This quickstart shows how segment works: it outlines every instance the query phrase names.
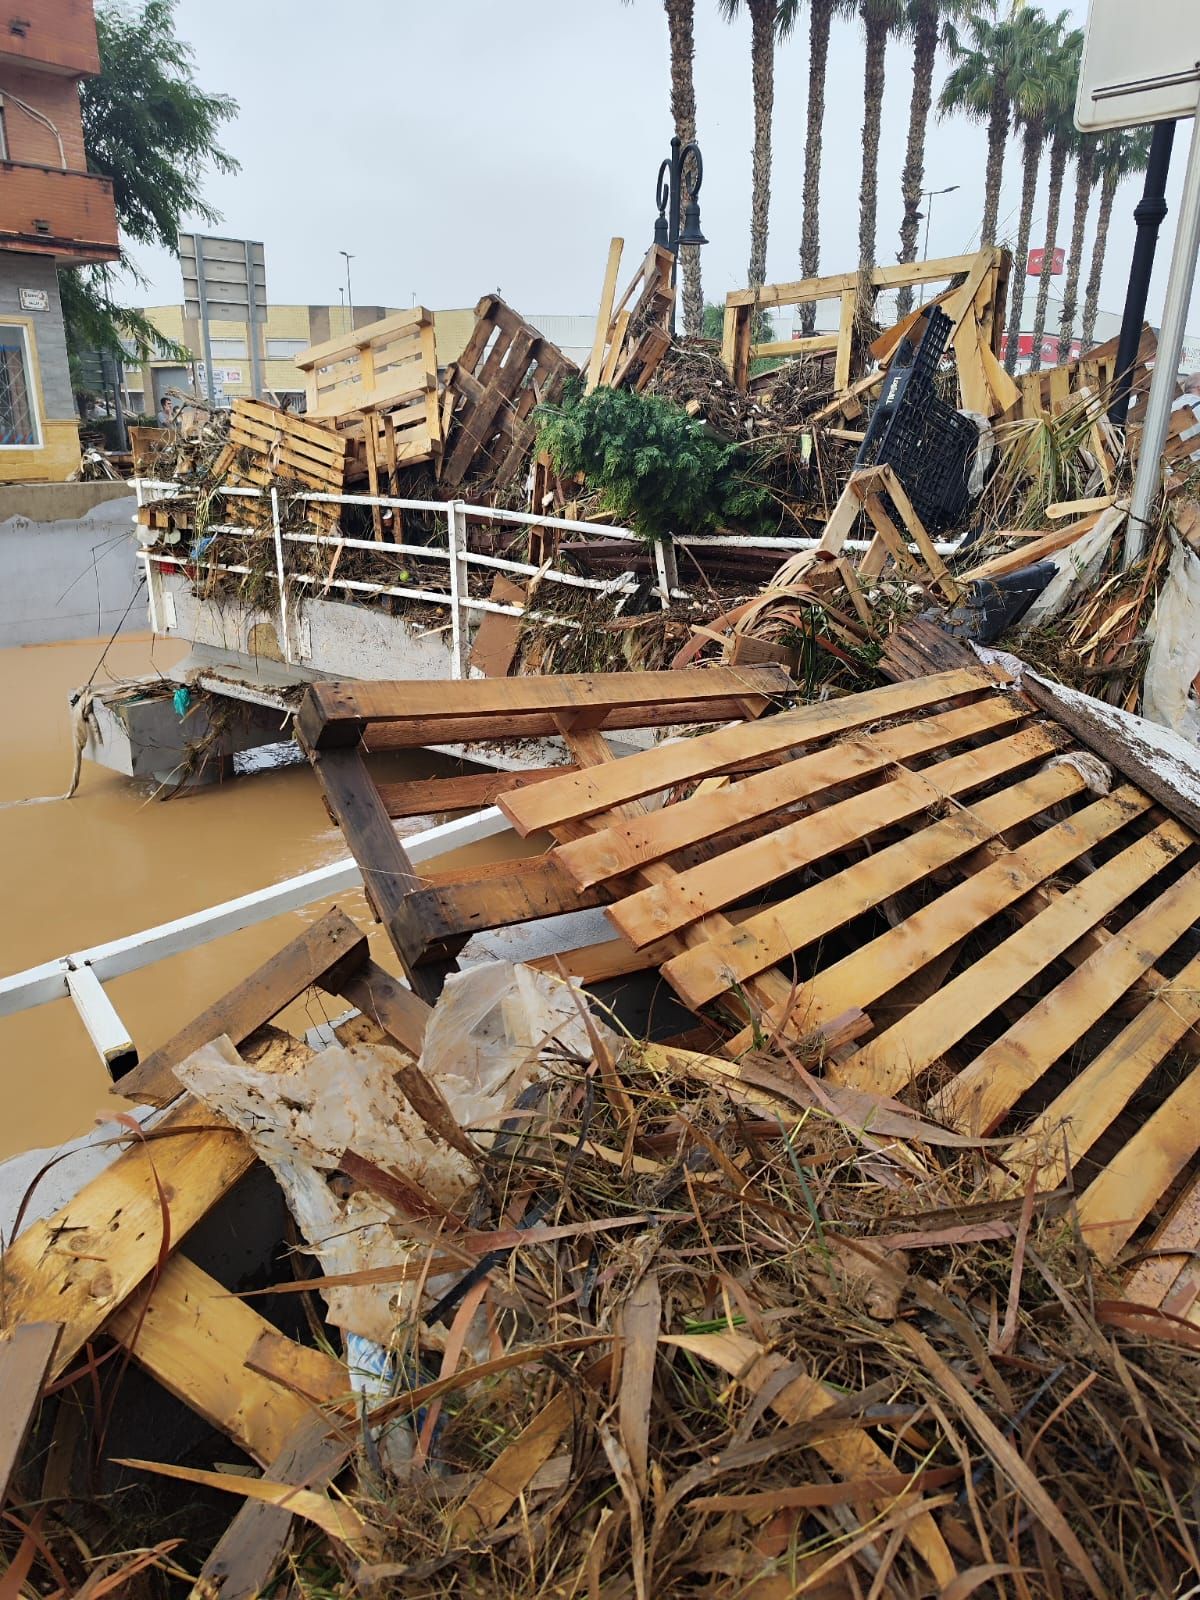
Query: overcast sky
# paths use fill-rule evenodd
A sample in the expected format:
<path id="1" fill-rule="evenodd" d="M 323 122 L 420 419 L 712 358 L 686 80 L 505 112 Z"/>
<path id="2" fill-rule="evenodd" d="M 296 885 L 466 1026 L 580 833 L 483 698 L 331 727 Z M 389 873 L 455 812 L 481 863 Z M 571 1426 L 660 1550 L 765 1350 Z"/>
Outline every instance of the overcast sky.
<path id="1" fill-rule="evenodd" d="M 227 234 L 264 240 L 271 302 L 336 302 L 345 272 L 339 249 L 352 251 L 353 298 L 358 303 L 465 306 L 496 289 L 526 313 L 595 313 L 610 236 L 626 239 L 625 277 L 652 238 L 655 172 L 671 135 L 667 28 L 661 0 L 439 0 L 342 0 L 178 0 L 178 30 L 194 49 L 198 82 L 236 97 L 241 110 L 223 140 L 242 168 L 234 178 L 212 174 L 206 189 Z M 752 112 L 748 18 L 725 24 L 714 0 L 697 0 L 695 80 L 705 175 L 702 196 L 704 290 L 709 301 L 745 284 L 748 250 Z M 861 153 L 862 41 L 858 22 L 835 23 L 829 63 L 822 181 L 821 270 L 835 273 L 855 266 Z M 798 278 L 807 72 L 807 11 L 796 36 L 778 50 L 768 281 Z M 984 129 L 957 120 L 931 125 L 926 162 L 927 187 L 961 186 L 934 202 L 928 253 L 954 255 L 978 242 L 985 149 Z M 895 260 L 911 75 L 911 50 L 889 45 L 880 166 L 879 259 Z M 1121 311 L 1140 180 L 1120 192 L 1111 233 L 1100 308 Z M 1185 124 L 1178 139 L 1149 316 L 1158 322 L 1186 153 Z M 180 300 L 179 265 L 165 252 L 142 252 L 149 304 Z M 1014 234 L 1021 176 L 1016 143 L 1007 155 L 1000 213 L 1001 238 Z M 1032 243 L 1043 242 L 1045 185 L 1038 195 Z M 1069 178 L 1058 242 L 1069 243 L 1071 192 Z M 1081 23 L 1086 0 L 1065 0 Z M 1196 300 L 1190 329 L 1200 332 Z"/>

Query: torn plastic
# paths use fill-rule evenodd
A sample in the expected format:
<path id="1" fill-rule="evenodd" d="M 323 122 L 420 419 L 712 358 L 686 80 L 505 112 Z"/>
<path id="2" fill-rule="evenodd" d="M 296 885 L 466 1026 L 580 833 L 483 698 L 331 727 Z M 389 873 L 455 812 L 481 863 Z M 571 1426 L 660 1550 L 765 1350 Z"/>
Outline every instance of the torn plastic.
<path id="1" fill-rule="evenodd" d="M 1146 633 L 1152 642 L 1143 684 L 1142 714 L 1149 720 L 1169 728 L 1194 744 L 1200 742 L 1200 709 L 1193 683 L 1200 672 L 1200 559 L 1183 542 L 1173 539 L 1167 576 L 1159 592 L 1152 621 Z"/>
<path id="2" fill-rule="evenodd" d="M 1038 626 L 1058 615 L 1079 592 L 1092 587 L 1099 575 L 1114 537 L 1123 525 L 1126 515 L 1125 506 L 1112 506 L 1104 511 L 1093 528 L 1069 545 L 1045 561 L 1057 571 L 1034 601 L 1018 625 L 1021 630 Z"/>

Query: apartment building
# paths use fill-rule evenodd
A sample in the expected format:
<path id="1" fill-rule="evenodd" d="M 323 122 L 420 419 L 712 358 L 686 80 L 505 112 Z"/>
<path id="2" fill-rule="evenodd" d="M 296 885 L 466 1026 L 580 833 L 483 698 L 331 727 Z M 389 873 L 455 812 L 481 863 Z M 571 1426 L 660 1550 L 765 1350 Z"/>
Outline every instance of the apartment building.
<path id="1" fill-rule="evenodd" d="M 118 259 L 117 224 L 110 182 L 87 171 L 78 88 L 80 79 L 98 73 L 100 65 L 92 0 L 0 0 L 0 482 L 64 480 L 79 463 L 79 441 L 58 285 L 58 268 Z"/>

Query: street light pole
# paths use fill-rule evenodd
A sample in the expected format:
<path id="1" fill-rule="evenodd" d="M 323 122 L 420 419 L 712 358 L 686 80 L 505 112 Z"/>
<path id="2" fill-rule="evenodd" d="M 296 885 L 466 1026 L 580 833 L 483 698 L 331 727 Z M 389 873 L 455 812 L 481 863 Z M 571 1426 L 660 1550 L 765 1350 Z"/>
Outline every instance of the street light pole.
<path id="1" fill-rule="evenodd" d="M 921 198 L 928 200 L 925 215 L 925 227 L 922 258 L 923 263 L 928 259 L 928 254 L 932 207 L 932 198 L 955 191 L 961 186 L 956 184 L 937 190 L 920 190 Z M 919 305 L 923 306 L 925 284 L 921 284 Z"/>
<path id="2" fill-rule="evenodd" d="M 342 249 L 339 253 L 345 258 L 346 284 L 346 300 L 349 312 L 349 318 L 351 329 L 353 326 L 353 303 L 351 289 L 351 282 L 350 265 L 353 255 Z"/>
<path id="3" fill-rule="evenodd" d="M 703 178 L 703 163 L 698 145 L 694 140 L 684 145 L 678 136 L 672 136 L 670 156 L 660 164 L 656 188 L 657 217 L 654 226 L 654 244 L 670 250 L 673 257 L 671 280 L 673 286 L 677 283 L 680 245 L 700 247 L 708 242 L 701 230 L 698 197 Z M 682 204 L 684 188 L 684 168 L 689 165 L 695 175 L 688 187 L 686 204 Z M 672 301 L 670 331 L 673 337 L 676 327 L 676 308 Z"/>

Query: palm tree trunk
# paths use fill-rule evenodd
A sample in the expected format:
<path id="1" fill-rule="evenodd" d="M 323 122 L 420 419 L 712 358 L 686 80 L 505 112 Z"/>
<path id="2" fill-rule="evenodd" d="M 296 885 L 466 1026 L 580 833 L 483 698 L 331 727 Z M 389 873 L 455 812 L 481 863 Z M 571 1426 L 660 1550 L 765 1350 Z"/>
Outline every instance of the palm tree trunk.
<path id="1" fill-rule="evenodd" d="M 1072 233 L 1059 330 L 1059 361 L 1069 358 L 1078 303 L 1077 299 L 1087 218 L 1094 178 L 1094 164 L 1096 149 L 1096 136 L 1085 136 L 1081 141 L 1076 161 L 1076 183 Z"/>
<path id="2" fill-rule="evenodd" d="M 1056 136 L 1051 146 L 1047 208 L 1047 227 L 1042 269 L 1040 276 L 1033 332 L 1033 344 L 1030 371 L 1038 371 L 1041 366 L 1041 343 L 1044 332 L 1053 264 L 1053 260 L 1067 153 L 1067 140 L 1061 136 Z"/>
<path id="3" fill-rule="evenodd" d="M 671 108 L 676 136 L 685 144 L 696 138 L 696 114 L 693 72 L 694 44 L 694 0 L 663 0 L 668 22 L 670 46 Z M 683 274 L 683 306 L 685 331 L 692 336 L 700 336 L 703 326 L 703 298 L 698 246 L 689 246 L 679 250 Z"/>
<path id="4" fill-rule="evenodd" d="M 1027 262 L 1032 220 L 1044 133 L 1040 121 L 1032 120 L 1024 128 L 1024 168 L 1016 250 L 1013 265 L 1013 282 L 1009 316 L 1005 368 L 1010 374 L 1014 372 L 1019 353 L 1019 337 L 1022 327 L 1024 302 L 1027 286 Z"/>
<path id="5" fill-rule="evenodd" d="M 1005 146 L 1008 132 L 1009 104 L 1006 79 L 998 76 L 994 79 L 989 113 L 987 158 L 985 173 L 985 204 L 981 228 L 981 243 L 984 248 L 994 243 L 995 239 Z"/>
<path id="6" fill-rule="evenodd" d="M 1115 166 L 1104 171 L 1091 268 L 1085 292 L 1081 341 L 1083 351 L 1090 350 L 1094 341 L 1094 330 L 1098 307 L 1098 298 L 1112 212 L 1119 181 Z"/>
<path id="7" fill-rule="evenodd" d="M 748 284 L 755 288 L 765 283 L 771 180 L 774 58 L 774 38 L 777 0 L 748 0 L 751 23 L 752 79 L 754 103 L 754 141 L 752 167 L 751 238 Z"/>
<path id="8" fill-rule="evenodd" d="M 938 39 L 938 16 L 935 0 L 924 0 L 917 17 L 914 33 L 913 81 L 906 155 L 902 176 L 903 213 L 900 231 L 899 262 L 910 263 L 916 260 L 927 126 L 932 98 L 932 82 Z M 901 318 L 912 309 L 913 293 L 912 287 L 904 287 L 898 297 L 898 313 Z"/>
<path id="9" fill-rule="evenodd" d="M 860 271 L 870 271 L 876 266 L 875 251 L 878 192 L 878 164 L 882 103 L 885 79 L 885 56 L 888 27 L 864 0 L 863 18 L 866 35 L 864 82 L 863 155 L 860 189 L 859 256 Z"/>
<path id="10" fill-rule="evenodd" d="M 819 211 L 825 83 L 832 16 L 832 0 L 810 0 L 810 49 L 801 249 L 800 256 L 802 277 L 815 277 L 819 269 Z M 815 304 L 809 303 L 801 307 L 801 325 L 804 334 L 811 334 L 815 327 Z"/>

